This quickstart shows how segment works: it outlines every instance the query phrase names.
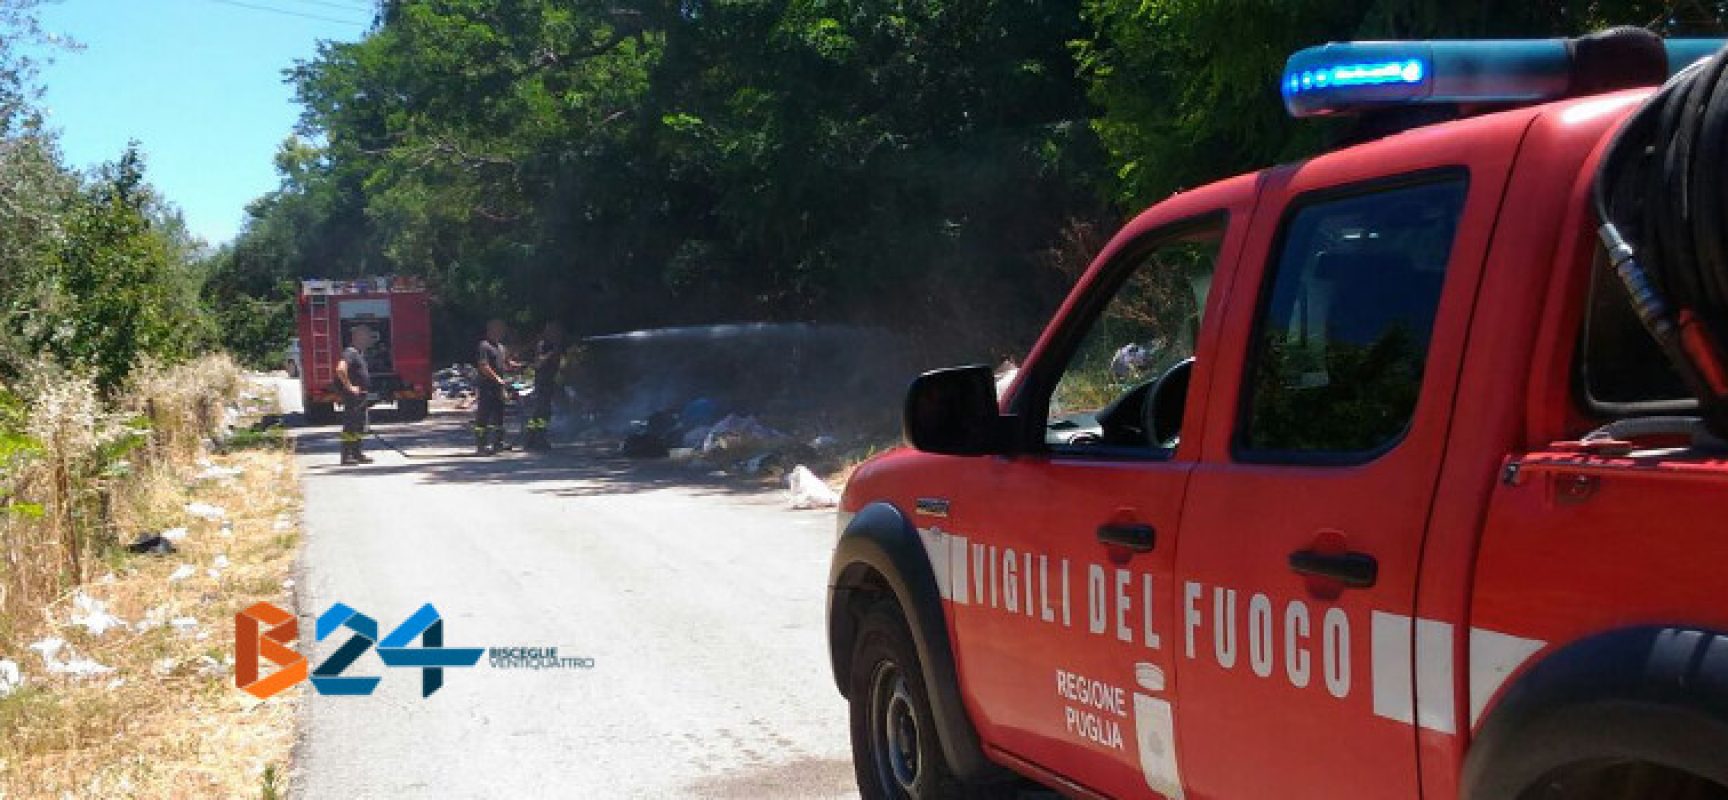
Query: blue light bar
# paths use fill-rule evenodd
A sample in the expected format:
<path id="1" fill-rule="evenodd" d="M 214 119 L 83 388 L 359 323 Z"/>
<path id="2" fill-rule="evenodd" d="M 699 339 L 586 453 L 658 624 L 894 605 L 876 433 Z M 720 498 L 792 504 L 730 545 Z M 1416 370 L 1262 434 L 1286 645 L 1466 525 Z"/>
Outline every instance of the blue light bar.
<path id="1" fill-rule="evenodd" d="M 1287 111 L 1295 117 L 1348 113 L 1409 104 L 1522 104 L 1566 98 L 1572 78 L 1572 52 L 1565 39 L 1509 40 L 1395 41 L 1332 43 L 1299 51 L 1289 58 L 1280 84 Z M 1665 41 L 1670 73 L 1719 50 L 1728 39 L 1677 39 Z"/>

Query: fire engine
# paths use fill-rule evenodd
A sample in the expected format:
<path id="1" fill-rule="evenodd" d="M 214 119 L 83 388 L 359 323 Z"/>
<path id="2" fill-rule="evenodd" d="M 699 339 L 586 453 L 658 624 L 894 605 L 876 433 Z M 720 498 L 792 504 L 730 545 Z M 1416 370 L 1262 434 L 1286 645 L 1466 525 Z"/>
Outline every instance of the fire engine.
<path id="1" fill-rule="evenodd" d="M 316 279 L 302 280 L 297 302 L 297 330 L 302 363 L 300 373 L 304 406 L 308 420 L 320 424 L 335 421 L 334 407 L 343 397 L 336 383 L 335 366 L 355 326 L 369 326 L 377 335 L 377 341 L 365 354 L 372 382 L 369 400 L 373 402 L 393 402 L 401 416 L 414 421 L 426 417 L 432 387 L 429 301 L 426 287 L 419 279 L 399 276 L 342 280 Z"/>
<path id="2" fill-rule="evenodd" d="M 1294 54 L 1279 82 L 1291 114 L 1349 119 L 1342 145 L 1310 159 L 1184 191 L 1139 214 L 1105 247 L 1001 393 L 986 366 L 934 370 L 913 381 L 905 403 L 906 446 L 864 463 L 845 488 L 830 576 L 828 627 L 833 676 L 850 705 L 855 768 L 864 797 L 1012 796 L 1029 780 L 1075 798 L 1728 798 L 1728 378 L 1728 65 L 1719 40 L 1667 40 L 1620 28 L 1575 40 L 1332 43 Z"/>

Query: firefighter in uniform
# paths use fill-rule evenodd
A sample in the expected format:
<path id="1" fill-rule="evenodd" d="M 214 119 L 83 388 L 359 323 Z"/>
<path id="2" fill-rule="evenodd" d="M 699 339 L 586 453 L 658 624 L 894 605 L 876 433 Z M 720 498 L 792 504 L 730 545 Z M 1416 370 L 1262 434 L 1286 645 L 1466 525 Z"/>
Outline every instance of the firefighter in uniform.
<path id="1" fill-rule="evenodd" d="M 336 376 L 343 393 L 343 427 L 341 435 L 342 452 L 340 464 L 345 465 L 370 463 L 374 460 L 362 453 L 363 436 L 366 429 L 366 414 L 370 377 L 365 352 L 377 342 L 377 334 L 370 325 L 355 325 L 349 332 L 350 341 L 336 364 Z"/>
<path id="2" fill-rule="evenodd" d="M 523 447 L 529 450 L 550 450 L 549 427 L 552 414 L 552 406 L 558 387 L 558 376 L 563 360 L 563 339 L 562 328 L 555 322 L 547 324 L 538 343 L 534 368 L 534 384 L 532 413 L 525 424 Z"/>
<path id="3" fill-rule="evenodd" d="M 509 360 L 503 341 L 505 326 L 501 320 L 494 319 L 487 323 L 484 336 L 477 348 L 474 365 L 477 373 L 477 408 L 474 426 L 476 453 L 480 455 L 490 455 L 504 450 L 504 413 L 505 373 L 514 366 L 521 366 Z"/>

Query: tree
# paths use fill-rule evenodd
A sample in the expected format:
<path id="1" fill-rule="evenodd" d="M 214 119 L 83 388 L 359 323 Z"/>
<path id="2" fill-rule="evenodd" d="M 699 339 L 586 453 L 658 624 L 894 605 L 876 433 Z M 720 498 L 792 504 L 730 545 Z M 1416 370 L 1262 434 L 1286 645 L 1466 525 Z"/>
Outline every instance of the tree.
<path id="1" fill-rule="evenodd" d="M 1651 26 L 1670 34 L 1721 34 L 1724 15 L 1721 6 L 1696 2 L 1646 2 L 1639 0 L 1547 0 L 1518 3 L 1462 3 L 1422 0 L 1086 0 L 1085 15 L 1098 34 L 1076 45 L 1093 101 L 1104 111 L 1094 124 L 1109 154 L 1114 179 L 1112 194 L 1126 207 L 1141 207 L 1181 188 L 1314 153 L 1334 126 L 1290 119 L 1284 112 L 1277 84 L 1285 59 L 1298 49 L 1330 41 L 1361 39 L 1544 37 L 1576 35 L 1619 25 Z"/>

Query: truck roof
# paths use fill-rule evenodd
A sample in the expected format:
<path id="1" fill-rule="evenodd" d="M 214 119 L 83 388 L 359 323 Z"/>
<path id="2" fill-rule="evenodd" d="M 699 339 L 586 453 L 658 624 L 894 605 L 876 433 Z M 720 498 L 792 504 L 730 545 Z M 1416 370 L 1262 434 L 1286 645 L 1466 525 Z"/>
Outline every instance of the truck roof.
<path id="1" fill-rule="evenodd" d="M 300 285 L 301 297 L 318 296 L 408 293 L 424 293 L 426 289 L 423 279 L 413 276 L 378 276 L 352 279 L 303 279 Z"/>

